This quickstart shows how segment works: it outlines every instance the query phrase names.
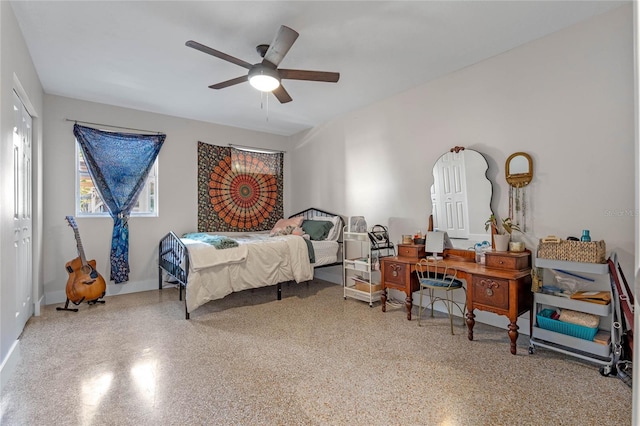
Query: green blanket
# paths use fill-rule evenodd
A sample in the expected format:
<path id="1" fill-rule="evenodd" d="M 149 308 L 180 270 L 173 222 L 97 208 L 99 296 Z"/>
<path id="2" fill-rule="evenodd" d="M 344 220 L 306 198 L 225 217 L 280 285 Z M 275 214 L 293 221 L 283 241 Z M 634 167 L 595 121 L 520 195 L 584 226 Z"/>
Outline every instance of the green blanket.
<path id="1" fill-rule="evenodd" d="M 224 236 L 217 235 L 213 235 L 206 233 L 187 233 L 183 235 L 183 238 L 186 238 L 202 242 L 208 244 L 213 245 L 217 249 L 224 249 L 238 247 L 238 242 L 228 237 Z"/>
<path id="2" fill-rule="evenodd" d="M 315 263 L 315 251 L 311 242 L 311 241 L 305 238 L 304 241 L 306 242 L 308 250 L 309 259 L 311 264 Z"/>

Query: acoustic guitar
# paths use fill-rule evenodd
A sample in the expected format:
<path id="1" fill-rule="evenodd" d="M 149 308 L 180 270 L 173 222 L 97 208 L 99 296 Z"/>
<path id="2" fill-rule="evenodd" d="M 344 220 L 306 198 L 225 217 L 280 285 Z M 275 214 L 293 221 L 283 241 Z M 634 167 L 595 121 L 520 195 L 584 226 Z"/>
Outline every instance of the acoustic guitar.
<path id="1" fill-rule="evenodd" d="M 66 287 L 67 300 L 64 308 L 56 308 L 59 310 L 66 310 L 77 311 L 77 309 L 68 309 L 69 300 L 77 306 L 85 300 L 90 304 L 105 302 L 97 300 L 105 296 L 106 284 L 104 279 L 96 269 L 96 260 L 87 261 L 84 252 L 77 224 L 72 216 L 65 216 L 69 226 L 73 229 L 77 245 L 78 257 L 66 263 L 65 267 L 69 275 Z"/>

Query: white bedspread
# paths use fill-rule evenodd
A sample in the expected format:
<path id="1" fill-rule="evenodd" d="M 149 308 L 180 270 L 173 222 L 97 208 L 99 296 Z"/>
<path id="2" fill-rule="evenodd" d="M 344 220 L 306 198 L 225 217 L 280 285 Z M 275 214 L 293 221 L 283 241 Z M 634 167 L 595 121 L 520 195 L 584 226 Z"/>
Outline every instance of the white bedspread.
<path id="1" fill-rule="evenodd" d="M 299 282 L 311 280 L 313 276 L 313 269 L 309 261 L 307 245 L 302 237 L 292 235 L 271 237 L 266 234 L 249 234 L 231 237 L 240 244 L 237 248 L 219 250 L 206 244 L 191 240 L 183 239 L 188 245 L 190 257 L 189 277 L 186 292 L 187 311 L 191 312 L 208 301 L 219 299 L 233 292 L 272 285 L 292 280 Z"/>
<path id="2" fill-rule="evenodd" d="M 181 239 L 189 251 L 190 270 L 197 271 L 209 267 L 232 263 L 245 262 L 248 253 L 248 249 L 246 243 L 234 248 L 217 249 L 213 246 L 202 242 L 186 238 Z"/>

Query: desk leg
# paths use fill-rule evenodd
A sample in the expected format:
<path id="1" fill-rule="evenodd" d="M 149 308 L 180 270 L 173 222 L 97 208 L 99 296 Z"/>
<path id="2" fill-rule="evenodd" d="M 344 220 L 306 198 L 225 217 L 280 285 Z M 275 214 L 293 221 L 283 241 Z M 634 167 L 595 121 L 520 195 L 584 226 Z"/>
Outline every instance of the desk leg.
<path id="1" fill-rule="evenodd" d="M 382 312 L 386 312 L 386 307 L 387 293 L 387 289 L 385 288 L 383 288 L 381 294 L 381 306 Z"/>
<path id="2" fill-rule="evenodd" d="M 516 355 L 516 342 L 519 334 L 518 331 L 519 328 L 515 321 L 509 323 L 508 330 L 508 334 L 510 338 L 511 342 L 510 343 L 510 350 L 511 354 Z"/>
<path id="3" fill-rule="evenodd" d="M 405 304 L 407 312 L 407 320 L 411 320 L 412 303 L 412 299 L 411 292 L 409 292 L 405 300 Z"/>
<path id="4" fill-rule="evenodd" d="M 475 323 L 475 315 L 472 308 L 469 308 L 467 313 L 466 316 L 467 317 L 466 322 L 468 329 L 468 340 L 472 341 L 473 339 L 473 330 Z"/>

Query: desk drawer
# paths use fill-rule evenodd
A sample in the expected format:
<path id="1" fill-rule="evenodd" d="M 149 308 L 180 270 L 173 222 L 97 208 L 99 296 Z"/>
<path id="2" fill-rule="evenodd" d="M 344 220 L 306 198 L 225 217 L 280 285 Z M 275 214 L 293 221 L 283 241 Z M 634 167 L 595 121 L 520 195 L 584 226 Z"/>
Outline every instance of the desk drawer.
<path id="1" fill-rule="evenodd" d="M 474 304 L 480 304 L 507 311 L 509 310 L 509 280 L 497 279 L 489 277 L 473 275 L 473 286 L 472 291 Z"/>
<path id="2" fill-rule="evenodd" d="M 410 245 L 398 244 L 398 257 L 425 258 L 425 245 Z"/>
<path id="3" fill-rule="evenodd" d="M 385 285 L 392 284 L 399 285 L 403 287 L 406 285 L 405 280 L 406 274 L 410 267 L 410 265 L 404 263 L 392 262 L 384 262 L 384 279 Z"/>
<path id="4" fill-rule="evenodd" d="M 489 268 L 505 269 L 510 270 L 522 270 L 530 268 L 530 253 L 528 252 L 517 253 L 505 252 L 488 252 L 486 255 L 486 267 Z"/>

